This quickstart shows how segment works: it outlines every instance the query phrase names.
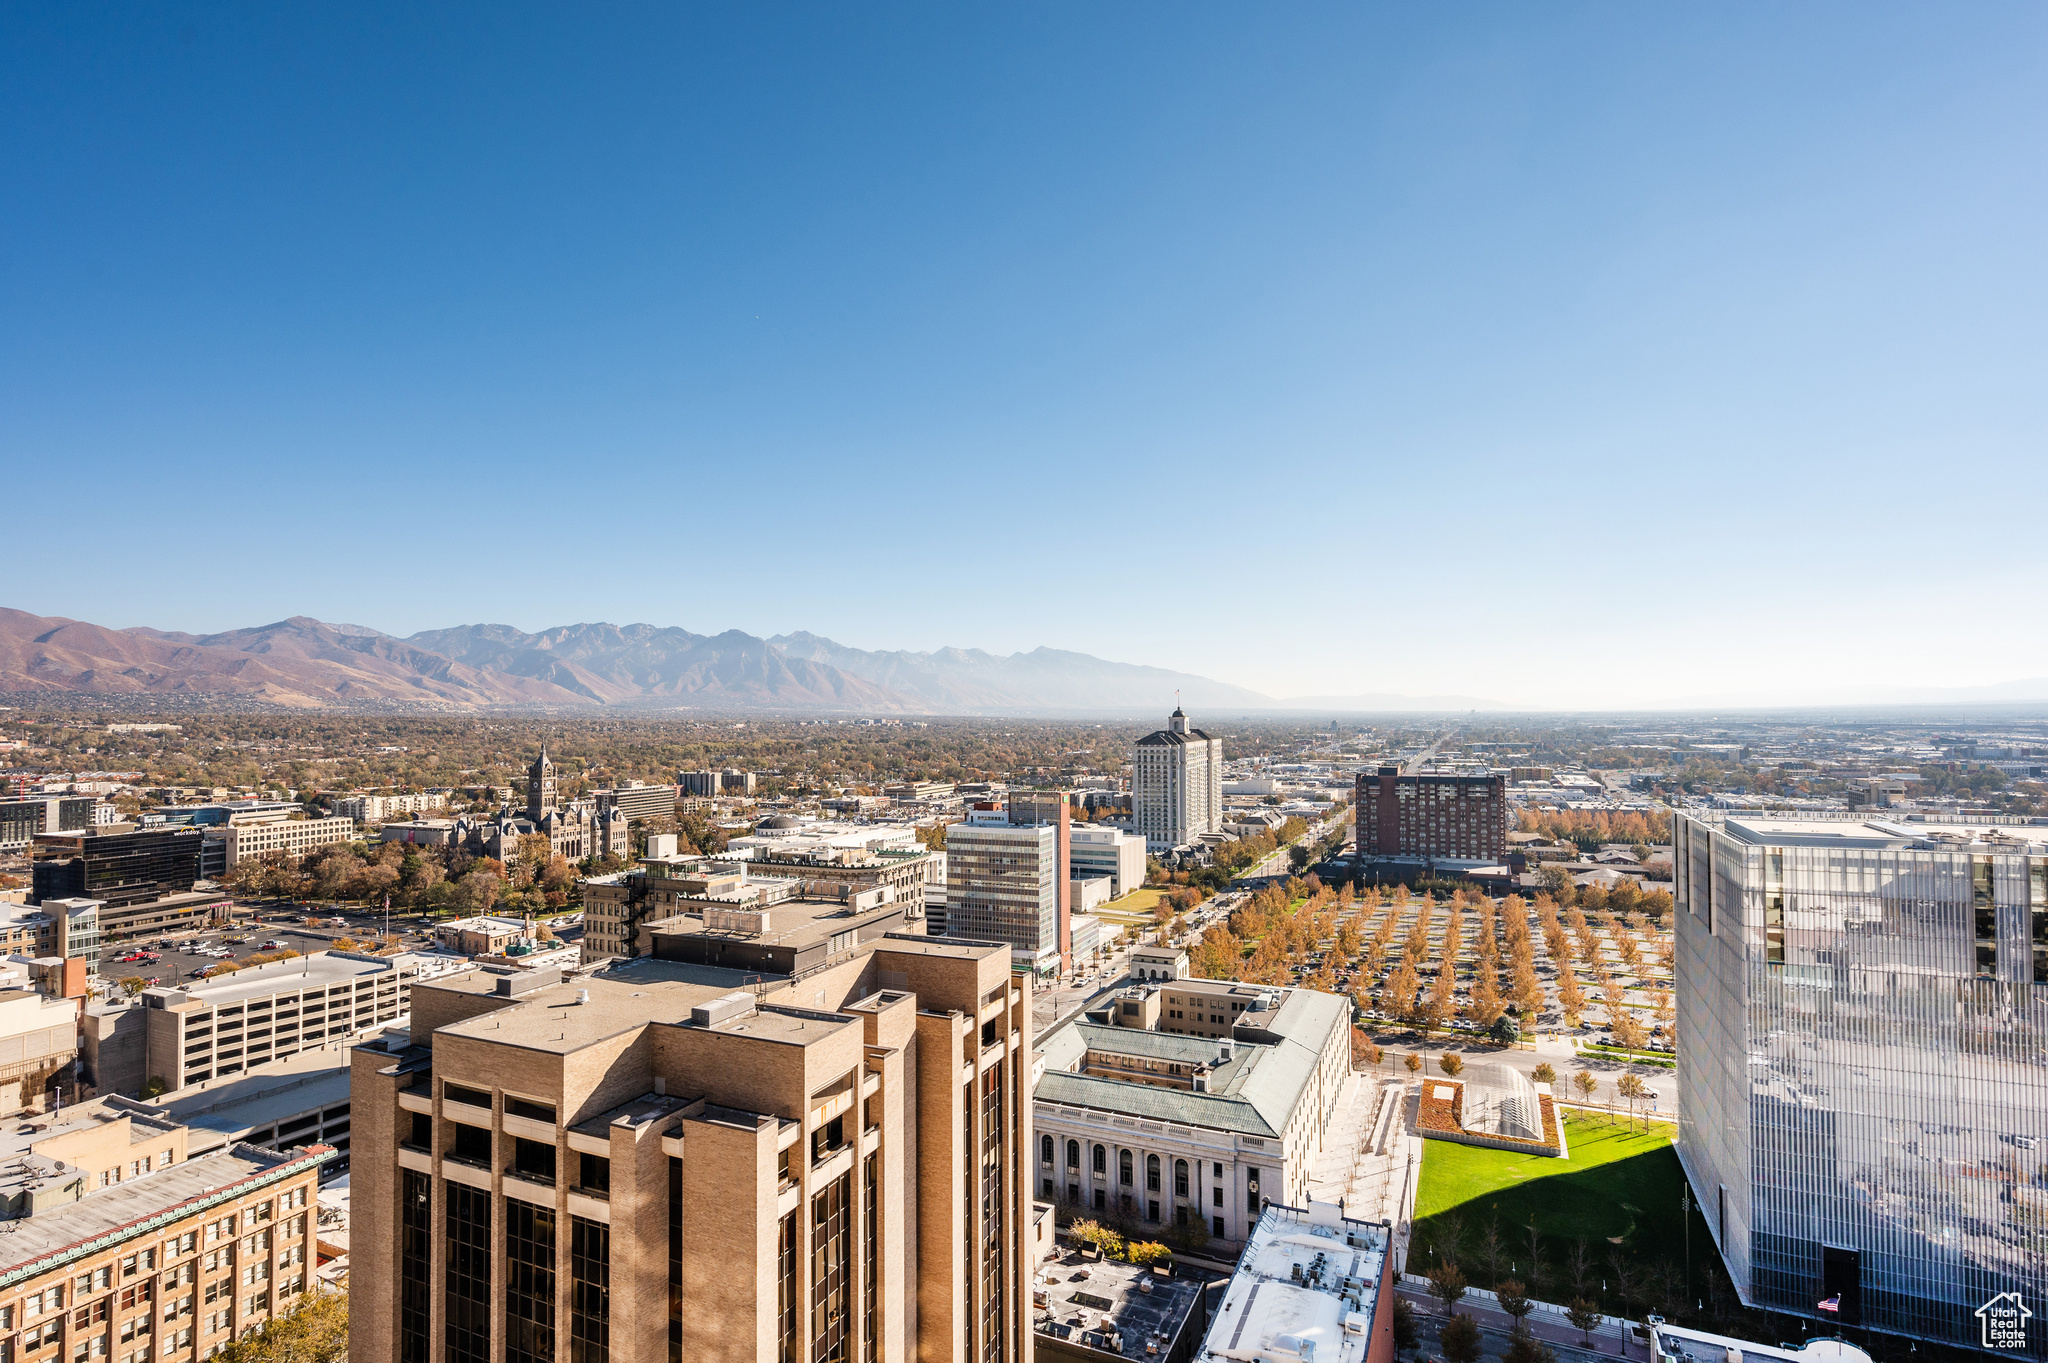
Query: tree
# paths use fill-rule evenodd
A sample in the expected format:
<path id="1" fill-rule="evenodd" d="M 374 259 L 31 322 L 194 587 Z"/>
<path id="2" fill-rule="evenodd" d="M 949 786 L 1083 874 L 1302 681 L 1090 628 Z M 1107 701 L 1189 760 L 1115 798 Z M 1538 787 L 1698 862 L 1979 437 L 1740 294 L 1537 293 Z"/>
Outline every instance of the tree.
<path id="1" fill-rule="evenodd" d="M 254 1334 L 229 1345 L 221 1355 L 222 1363 L 345 1363 L 348 1343 L 348 1297 L 346 1292 L 315 1292 L 301 1295 L 292 1307 L 276 1315 Z"/>
<path id="2" fill-rule="evenodd" d="M 1423 1066 L 1422 1057 L 1417 1053 L 1408 1053 L 1403 1060 L 1403 1065 L 1411 1073 L 1420 1071 Z"/>
<path id="3" fill-rule="evenodd" d="M 1571 904 L 1575 887 L 1570 871 L 1558 863 L 1547 863 L 1539 870 L 1539 878 L 1544 890 L 1561 904 Z"/>
<path id="4" fill-rule="evenodd" d="M 1535 1305 L 1523 1283 L 1511 1278 L 1497 1284 L 1496 1294 L 1500 1308 L 1513 1319 L 1513 1332 L 1518 1335 L 1526 1331 L 1525 1317 L 1533 1311 Z"/>
<path id="5" fill-rule="evenodd" d="M 1574 1073 L 1572 1083 L 1583 1101 L 1590 1101 L 1599 1086 L 1599 1081 L 1589 1071 L 1582 1069 Z"/>
<path id="6" fill-rule="evenodd" d="M 1396 1297 L 1394 1304 L 1393 1329 L 1395 1351 L 1398 1356 L 1401 1352 L 1417 1348 L 1418 1334 L 1412 1305 L 1404 1298 Z"/>
<path id="7" fill-rule="evenodd" d="M 136 976 L 122 977 L 118 982 L 125 995 L 132 998 L 148 986 L 144 977 Z"/>
<path id="8" fill-rule="evenodd" d="M 1639 1076 L 1632 1073 L 1622 1075 L 1615 1083 L 1617 1091 L 1628 1103 L 1632 1118 L 1636 1102 L 1648 1099 L 1651 1095 L 1649 1088 Z M 1649 1127 L 1646 1115 L 1644 1123 L 1645 1131 Z"/>
<path id="9" fill-rule="evenodd" d="M 1352 1063 L 1355 1069 L 1378 1065 L 1382 1057 L 1382 1049 L 1361 1029 L 1354 1027 L 1352 1031 Z"/>
<path id="10" fill-rule="evenodd" d="M 1581 1330 L 1584 1344 L 1590 1348 L 1591 1342 L 1591 1330 L 1600 1323 L 1600 1313 L 1596 1304 L 1583 1297 L 1577 1297 L 1567 1306 L 1566 1316 L 1572 1326 Z"/>
<path id="11" fill-rule="evenodd" d="M 1142 1267 L 1150 1267 L 1154 1264 L 1171 1261 L 1171 1251 L 1163 1244 L 1156 1242 L 1132 1242 L 1127 1247 L 1126 1256 L 1132 1264 Z"/>
<path id="12" fill-rule="evenodd" d="M 1438 1261 L 1428 1274 L 1428 1293 L 1442 1302 L 1447 1313 L 1455 1315 L 1455 1304 L 1467 1293 L 1467 1281 L 1455 1260 L 1439 1254 Z"/>
<path id="13" fill-rule="evenodd" d="M 1503 1363 L 1556 1363 L 1556 1352 L 1528 1333 L 1518 1333 L 1512 1339 L 1503 1357 Z"/>
<path id="14" fill-rule="evenodd" d="M 1446 1363 L 1478 1363 L 1482 1351 L 1479 1328 L 1471 1316 L 1455 1315 L 1439 1330 L 1439 1349 Z"/>
<path id="15" fill-rule="evenodd" d="M 1455 1077 L 1461 1073 L 1464 1066 L 1461 1055 L 1455 1052 L 1446 1052 L 1440 1057 L 1439 1067 L 1446 1076 Z"/>
<path id="16" fill-rule="evenodd" d="M 1615 1011 L 1612 1028 L 1615 1039 L 1618 1044 L 1629 1050 L 1640 1050 L 1648 1041 L 1647 1033 L 1642 1023 L 1633 1015 L 1633 1011 L 1624 1006 Z"/>
<path id="17" fill-rule="evenodd" d="M 1496 1019 L 1489 1030 L 1489 1035 L 1496 1043 L 1504 1046 L 1514 1044 L 1519 1038 L 1519 1027 L 1514 1019 L 1503 1014 Z"/>
<path id="18" fill-rule="evenodd" d="M 170 1086 L 161 1075 L 150 1077 L 141 1090 L 141 1097 L 145 1100 L 151 1100 L 169 1091 Z"/>
<path id="19" fill-rule="evenodd" d="M 1557 1075 L 1555 1069 L 1549 1062 L 1542 1062 L 1532 1072 L 1533 1081 L 1540 1084 L 1550 1085 L 1556 1083 Z"/>

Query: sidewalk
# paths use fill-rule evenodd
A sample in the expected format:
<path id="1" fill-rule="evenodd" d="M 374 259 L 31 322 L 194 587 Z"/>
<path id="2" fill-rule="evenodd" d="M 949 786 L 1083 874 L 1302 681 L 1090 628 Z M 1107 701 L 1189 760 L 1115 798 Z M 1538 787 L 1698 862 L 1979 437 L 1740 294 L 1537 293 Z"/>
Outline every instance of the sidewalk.
<path id="1" fill-rule="evenodd" d="M 1598 1355 L 1609 1358 L 1648 1361 L 1651 1355 L 1648 1346 L 1628 1338 L 1622 1329 L 1604 1322 L 1592 1332 L 1590 1347 L 1584 1343 L 1585 1336 L 1561 1316 L 1540 1310 L 1524 1318 L 1528 1332 L 1546 1344 L 1561 1346 L 1583 1355 Z M 1456 1313 L 1469 1316 L 1483 1329 L 1505 1335 L 1511 1334 L 1514 1319 L 1496 1307 L 1469 1297 L 1459 1300 Z M 1402 1283 L 1396 1290 L 1420 1314 L 1431 1316 L 1438 1325 L 1445 1319 L 1442 1304 L 1421 1288 Z"/>

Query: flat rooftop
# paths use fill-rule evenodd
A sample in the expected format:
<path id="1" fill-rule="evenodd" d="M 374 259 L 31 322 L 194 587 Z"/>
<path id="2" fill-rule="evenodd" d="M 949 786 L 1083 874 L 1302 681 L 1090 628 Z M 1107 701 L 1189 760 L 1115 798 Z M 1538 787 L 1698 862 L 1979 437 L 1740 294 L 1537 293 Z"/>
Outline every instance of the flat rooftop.
<path id="1" fill-rule="evenodd" d="M 766 913 L 771 930 L 757 933 L 742 930 L 708 927 L 702 913 L 682 913 L 646 924 L 651 935 L 704 937 L 801 949 L 827 941 L 833 936 L 882 919 L 902 916 L 905 907 L 902 903 L 857 909 L 838 899 L 793 898 L 757 908 L 751 899 L 732 901 L 734 910 Z"/>
<path id="2" fill-rule="evenodd" d="M 1345 1219 L 1335 1205 L 1313 1202 L 1306 1211 L 1269 1205 L 1248 1239 L 1195 1363 L 1295 1354 L 1322 1363 L 1364 1363 L 1376 1312 L 1393 1306 L 1378 1299 L 1391 1233 L 1389 1225 Z"/>
<path id="3" fill-rule="evenodd" d="M 2036 855 L 2048 854 L 2048 825 L 1995 825 L 1969 820 L 1941 821 L 1872 816 L 1830 820 L 1790 813 L 1782 815 L 1755 811 L 1731 811 L 1719 824 L 1726 833 L 1752 845 L 1801 846 L 1900 850 L 2001 852 Z"/>
<path id="4" fill-rule="evenodd" d="M 1654 1357 L 1676 1363 L 1870 1363 L 1870 1355 L 1841 1339 L 1815 1338 L 1796 1350 L 1662 1324 L 1653 1328 Z"/>
<path id="5" fill-rule="evenodd" d="M 1117 1261 L 1090 1262 L 1076 1252 L 1064 1252 L 1043 1264 L 1033 1280 L 1034 1327 L 1039 1333 L 1132 1358 L 1166 1356 L 1205 1287 L 1198 1279 L 1156 1275 L 1149 1269 Z M 1120 1349 L 1112 1349 L 1101 1335 L 1104 1325 L 1113 1326 Z M 1156 1343 L 1158 1353 L 1148 1356 L 1147 1347 Z"/>
<path id="6" fill-rule="evenodd" d="M 752 975 L 721 969 L 717 983 L 691 981 L 666 972 L 613 970 L 534 988 L 508 998 L 505 1008 L 438 1028 L 437 1035 L 463 1036 L 560 1055 L 570 1054 L 605 1039 L 657 1022 L 677 1024 L 688 1022 L 693 1008 L 729 994 Z M 495 992 L 496 975 L 479 971 L 417 987 L 487 995 Z M 757 1013 L 736 1021 L 749 1025 L 748 1032 L 795 1040 L 801 1031 L 775 1015 Z M 716 1030 L 733 1031 L 732 1025 L 720 1024 Z M 577 1001 L 584 990 L 588 1001 Z M 813 1028 L 819 1037 L 827 1031 Z"/>
<path id="7" fill-rule="evenodd" d="M 350 1101 L 350 1060 L 348 1052 L 315 1050 L 261 1066 L 245 1075 L 158 1103 L 168 1120 L 189 1127 L 188 1144 L 195 1156 L 236 1141 L 252 1129 L 268 1126 L 280 1118 Z"/>
<path id="8" fill-rule="evenodd" d="M 177 1124 L 163 1121 L 133 1107 L 110 1106 L 106 1098 L 96 1098 L 53 1114 L 28 1114 L 0 1125 L 0 1191 L 17 1192 L 24 1184 L 59 1176 L 56 1160 L 30 1153 L 32 1145 L 131 1118 L 131 1146 L 162 1136 Z"/>
<path id="9" fill-rule="evenodd" d="M 78 1249 L 108 1233 L 188 1203 L 197 1203 L 219 1193 L 221 1201 L 237 1195 L 236 1188 L 306 1158 L 306 1152 L 279 1153 L 239 1144 L 229 1150 L 197 1158 L 87 1194 L 82 1200 L 36 1216 L 7 1222 L 7 1234 L 0 1237 L 0 1291 L 51 1266 L 38 1262 L 68 1249 Z"/>
<path id="10" fill-rule="evenodd" d="M 420 967 L 423 958 L 408 952 L 377 962 L 325 953 L 282 960 L 244 969 L 227 975 L 144 991 L 147 996 L 165 996 L 165 1007 L 220 1006 L 290 990 L 328 986 L 364 976 L 382 975 L 403 966 Z"/>

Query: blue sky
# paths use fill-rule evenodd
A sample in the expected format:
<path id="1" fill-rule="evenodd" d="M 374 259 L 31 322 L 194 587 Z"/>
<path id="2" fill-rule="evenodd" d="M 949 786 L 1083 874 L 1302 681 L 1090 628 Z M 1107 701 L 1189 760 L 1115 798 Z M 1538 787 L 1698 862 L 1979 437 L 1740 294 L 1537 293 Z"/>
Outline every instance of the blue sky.
<path id="1" fill-rule="evenodd" d="M 2048 674 L 2048 567 L 2038 526 L 2047 480 L 2048 10 L 2037 5 L 721 7 L 19 6 L 0 15 L 0 463 L 16 546 L 4 605 L 118 625 L 217 630 L 303 613 L 400 632 L 485 619 L 531 628 L 590 619 L 825 634 L 862 647 L 1063 647 L 1201 672 L 1280 695 L 1437 691 L 1587 705 L 1882 684 L 1963 686 Z"/>

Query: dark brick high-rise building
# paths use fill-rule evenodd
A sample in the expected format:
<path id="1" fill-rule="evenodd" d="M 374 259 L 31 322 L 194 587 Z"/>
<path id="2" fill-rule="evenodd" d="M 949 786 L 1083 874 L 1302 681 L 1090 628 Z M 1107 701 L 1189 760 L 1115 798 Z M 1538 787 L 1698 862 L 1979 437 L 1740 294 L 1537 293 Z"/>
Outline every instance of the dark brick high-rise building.
<path id="1" fill-rule="evenodd" d="M 1384 766 L 1372 773 L 1359 773 L 1355 785 L 1356 840 L 1359 857 L 1419 857 L 1499 863 L 1506 857 L 1507 803 L 1505 778 L 1498 776 L 1432 775 L 1401 775 L 1397 766 Z"/>

